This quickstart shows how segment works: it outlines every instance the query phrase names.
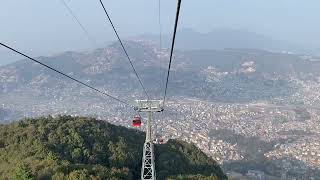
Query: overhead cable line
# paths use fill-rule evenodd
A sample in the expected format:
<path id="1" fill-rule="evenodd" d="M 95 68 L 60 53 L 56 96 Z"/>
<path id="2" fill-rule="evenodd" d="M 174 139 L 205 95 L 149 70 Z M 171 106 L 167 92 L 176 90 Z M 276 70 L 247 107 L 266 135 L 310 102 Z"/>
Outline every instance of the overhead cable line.
<path id="1" fill-rule="evenodd" d="M 104 10 L 105 13 L 115 33 L 122 48 L 125 53 L 125 54 L 128 59 L 135 74 L 142 88 L 148 99 L 150 99 L 150 98 L 141 80 L 141 79 L 138 74 L 132 62 L 126 49 L 123 44 L 121 39 L 112 21 L 105 7 L 103 2 L 101 1 L 103 0 L 100 0 L 101 5 Z"/>
<path id="2" fill-rule="evenodd" d="M 159 31 L 159 49 L 160 53 L 159 60 L 159 69 L 160 79 L 159 83 L 160 91 L 158 92 L 162 93 L 161 91 L 161 87 L 162 87 L 164 83 L 163 79 L 162 79 L 165 72 L 162 71 L 162 56 L 161 58 L 162 54 L 162 30 L 161 13 L 161 0 L 158 0 L 158 15 Z M 159 117 L 159 118 L 164 119 L 164 111 L 161 111 L 161 113 Z M 156 134 L 158 134 L 157 130 L 157 126 L 155 129 L 156 129 Z M 160 96 L 161 98 L 161 93 Z"/>
<path id="3" fill-rule="evenodd" d="M 97 43 L 95 39 L 93 38 L 85 27 L 80 21 L 79 19 L 73 11 L 68 5 L 65 1 L 66 0 L 60 0 L 60 1 L 67 10 L 69 13 L 80 27 L 86 36 L 88 40 L 92 42 L 93 45 L 97 45 Z"/>
<path id="4" fill-rule="evenodd" d="M 164 95 L 163 104 L 165 104 L 167 93 L 168 85 L 170 74 L 171 67 L 173 55 L 174 47 L 175 43 L 176 35 L 179 19 L 181 3 L 181 0 L 178 0 L 177 10 L 176 14 L 174 30 L 173 35 L 171 47 L 170 58 L 168 68 L 166 83 L 165 87 L 165 91 Z"/>
<path id="5" fill-rule="evenodd" d="M 19 51 L 0 42 L 0 45 L 8 49 L 29 59 L 30 60 L 35 62 L 51 70 L 68 78 L 74 81 L 95 91 L 99 93 L 115 100 L 128 106 L 133 107 L 133 106 L 126 102 L 118 98 L 108 94 L 104 92 L 103 91 L 93 87 L 70 76 L 58 70 L 35 59 Z"/>
<path id="6" fill-rule="evenodd" d="M 160 89 L 163 85 L 164 84 L 164 80 L 162 79 L 165 72 L 162 71 L 162 56 L 161 58 L 162 54 L 161 55 L 162 51 L 162 31 L 161 14 L 161 0 L 158 0 L 157 6 L 158 12 L 158 19 L 159 35 L 159 49 L 160 53 L 158 57 L 159 65 L 159 76 L 160 74 L 159 85 Z M 160 91 L 160 97 L 162 92 L 161 91 L 161 89 Z"/>
<path id="7" fill-rule="evenodd" d="M 159 30 L 159 45 L 161 51 L 162 48 L 162 30 L 161 15 L 161 0 L 158 0 L 158 16 Z"/>

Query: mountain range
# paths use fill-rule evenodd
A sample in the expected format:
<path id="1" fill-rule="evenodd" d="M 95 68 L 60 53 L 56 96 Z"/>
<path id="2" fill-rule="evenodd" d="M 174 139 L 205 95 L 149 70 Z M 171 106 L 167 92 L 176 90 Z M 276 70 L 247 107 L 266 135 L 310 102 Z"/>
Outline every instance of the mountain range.
<path id="1" fill-rule="evenodd" d="M 247 164 L 237 161 L 227 163 L 223 168 L 229 170 L 234 170 L 244 174 L 251 169 L 258 168 L 255 164 L 264 164 L 265 159 L 264 154 L 270 153 L 277 143 L 283 143 L 282 138 L 292 138 L 282 134 L 283 128 L 288 127 L 293 137 L 299 137 L 300 127 L 315 127 L 309 123 L 317 122 L 315 108 L 320 104 L 319 91 L 319 58 L 315 56 L 285 52 L 276 52 L 264 50 L 228 48 L 229 49 L 180 49 L 175 51 L 172 66 L 168 92 L 168 108 L 163 116 L 156 117 L 158 128 L 167 132 L 162 134 L 168 138 L 177 137 L 200 140 L 197 144 L 208 154 L 215 155 L 208 145 L 217 137 L 217 142 L 221 145 L 220 140 L 233 144 L 232 137 L 236 136 L 243 140 L 243 144 L 236 145 L 242 155 L 249 155 Z M 5 123 L 26 117 L 35 117 L 51 115 L 57 117 L 61 114 L 80 116 L 96 117 L 112 123 L 130 127 L 130 121 L 135 112 L 131 109 L 108 98 L 100 95 L 41 66 L 26 59 L 0 67 L 0 120 Z M 86 52 L 65 52 L 51 57 L 35 57 L 40 61 L 58 69 L 67 74 L 133 104 L 135 99 L 141 99 L 146 98 L 123 52 L 119 43 L 113 43 L 106 47 Z M 159 49 L 154 42 L 143 39 L 125 41 L 125 46 L 146 88 L 153 98 L 162 98 L 169 57 L 169 48 Z M 258 169 L 263 170 L 267 169 L 266 174 L 281 176 L 278 171 L 273 171 L 278 161 L 269 161 L 272 165 Z M 214 129 L 220 127 L 222 134 L 229 133 L 231 138 L 224 140 Z M 263 151 L 257 151 L 259 160 L 250 155 L 262 147 L 268 147 Z M 267 143 L 263 140 L 271 137 L 277 139 L 274 143 Z M 272 124 L 271 128 L 279 128 L 274 131 L 266 131 Z M 225 145 L 220 153 L 228 152 Z M 251 147 L 252 143 L 258 145 L 247 149 L 243 147 Z M 293 159 L 299 165 L 304 162 Z M 296 125 L 299 121 L 303 125 Z M 311 118 L 311 122 L 305 118 Z M 311 138 L 317 135 L 311 134 Z M 231 153 L 232 157 L 238 157 Z"/>
<path id="2" fill-rule="evenodd" d="M 203 49 L 220 50 L 231 48 L 240 49 L 261 49 L 271 51 L 280 52 L 284 51 L 289 52 L 303 53 L 310 52 L 318 52 L 317 50 L 313 50 L 313 48 L 308 48 L 304 46 L 297 44 L 279 40 L 258 33 L 242 30 L 231 29 L 225 28 L 219 29 L 215 29 L 209 32 L 204 33 L 195 31 L 194 29 L 185 29 L 179 30 L 176 43 L 176 48 L 180 49 L 195 50 Z M 9 63 L 20 59 L 20 57 L 11 53 L 3 48 L 0 48 L 0 58 L 1 60 L 0 65 L 8 64 Z M 151 41 L 159 43 L 159 35 L 147 34 L 140 35 L 127 38 L 132 40 L 142 39 Z M 162 34 L 162 46 L 165 48 L 169 48 L 171 45 L 172 34 Z M 36 50 L 32 50 L 32 54 L 44 54 L 43 50 L 39 49 L 34 49 Z M 45 50 L 45 52 L 52 52 L 49 50 Z"/>
<path id="3" fill-rule="evenodd" d="M 209 32 L 202 33 L 194 30 L 186 28 L 179 31 L 177 36 L 176 47 L 179 49 L 197 50 L 202 49 L 211 49 L 220 50 L 232 48 L 239 49 L 258 49 L 279 52 L 285 51 L 288 52 L 297 52 L 295 53 L 307 52 L 308 48 L 304 48 L 304 47 L 294 43 L 278 40 L 268 36 L 253 32 L 242 30 L 230 29 L 226 28 L 222 29 L 215 29 Z M 162 37 L 162 44 L 168 49 L 171 45 L 172 34 L 164 34 Z M 151 35 L 146 34 L 137 37 L 148 40 L 148 39 L 159 43 L 159 35 Z"/>
<path id="4" fill-rule="evenodd" d="M 304 77 L 308 74 L 315 74 L 311 77 L 316 77 L 320 64 L 315 58 L 285 53 L 276 53 L 264 50 L 246 49 L 226 49 L 224 50 L 177 50 L 175 53 L 169 87 L 169 96 L 183 96 L 197 98 L 210 101 L 227 102 L 249 102 L 288 97 L 298 91 L 299 87 L 294 78 L 299 77 Z M 37 59 L 93 86 L 98 87 L 116 96 L 121 96 L 125 99 L 144 98 L 141 88 L 118 43 L 114 43 L 107 47 L 88 52 L 66 52 L 50 57 L 38 57 Z M 94 96 L 91 92 L 75 83 L 62 77 L 54 72 L 28 60 L 21 60 L 14 63 L 0 67 L 0 95 L 1 99 L 0 103 L 10 106 L 10 102 L 19 102 L 21 98 L 27 103 L 41 101 L 48 101 L 67 96 L 81 91 L 87 95 Z M 126 41 L 125 45 L 140 76 L 148 91 L 155 96 L 160 97 L 163 93 L 169 53 L 168 49 L 158 49 L 152 42 L 141 40 L 139 41 Z M 21 112 L 21 109 L 15 109 L 15 112 Z"/>

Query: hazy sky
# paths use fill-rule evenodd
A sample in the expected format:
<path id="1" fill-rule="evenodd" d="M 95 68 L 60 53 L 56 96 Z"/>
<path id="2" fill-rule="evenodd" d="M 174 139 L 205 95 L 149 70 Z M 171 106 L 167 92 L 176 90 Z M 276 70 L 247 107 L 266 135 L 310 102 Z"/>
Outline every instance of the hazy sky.
<path id="1" fill-rule="evenodd" d="M 318 22 L 320 15 L 319 9 L 320 5 L 320 0 L 182 0 L 182 6 L 180 28 L 192 28 L 201 32 L 207 32 L 217 28 L 228 28 L 246 30 L 266 35 L 276 39 L 289 41 L 314 48 L 320 47 L 319 39 L 320 25 Z M 95 46 L 86 37 L 62 4 L 60 0 L 1 0 L 0 13 L 0 42 L 6 43 L 34 56 L 39 55 L 48 55 L 68 50 L 88 49 Z M 111 16 L 119 32 L 122 37 L 146 33 L 158 33 L 158 15 L 157 8 L 158 0 L 104 0 L 105 5 Z M 98 0 L 65 0 L 76 14 L 92 36 L 97 40 L 98 44 L 102 44 L 115 38 L 110 25 L 106 20 Z M 176 6 L 176 0 L 161 0 L 162 8 L 162 15 L 163 31 L 168 32 L 172 30 Z M 9 59 L 18 59 L 14 54 L 0 47 L 0 65 L 8 62 Z"/>

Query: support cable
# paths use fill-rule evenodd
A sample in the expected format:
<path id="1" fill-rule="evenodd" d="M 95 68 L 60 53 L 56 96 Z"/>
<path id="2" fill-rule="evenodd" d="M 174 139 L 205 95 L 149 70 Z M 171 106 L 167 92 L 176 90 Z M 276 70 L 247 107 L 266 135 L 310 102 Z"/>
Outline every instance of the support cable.
<path id="1" fill-rule="evenodd" d="M 8 49 L 29 59 L 30 60 L 35 62 L 55 72 L 72 80 L 78 83 L 91 89 L 96 92 L 106 96 L 115 100 L 128 106 L 133 107 L 133 106 L 126 102 L 118 98 L 108 94 L 104 92 L 103 91 L 93 87 L 70 76 L 58 70 L 35 59 L 19 51 L 0 42 L 0 45 Z"/>
<path id="2" fill-rule="evenodd" d="M 159 60 L 159 69 L 160 79 L 159 83 L 160 89 L 160 94 L 161 92 L 161 87 L 163 86 L 164 82 L 162 78 L 165 72 L 162 71 L 162 61 L 161 57 L 162 53 L 162 30 L 161 13 L 161 0 L 158 0 L 158 15 L 159 31 L 159 49 L 160 53 Z M 156 138 L 160 138 L 161 135 L 162 137 L 162 134 L 158 133 L 158 130 L 157 125 L 156 123 L 155 132 Z M 157 117 L 163 120 L 164 118 L 164 111 L 161 111 L 159 116 Z M 157 139 L 158 142 L 159 139 Z M 160 95 L 161 97 L 161 94 Z"/>
<path id="3" fill-rule="evenodd" d="M 158 16 L 159 30 L 159 45 L 161 51 L 162 48 L 162 30 L 161 15 L 161 0 L 158 0 Z"/>
<path id="4" fill-rule="evenodd" d="M 93 45 L 97 45 L 97 43 L 95 39 L 93 38 L 85 27 L 80 21 L 79 19 L 73 11 L 68 5 L 65 1 L 66 0 L 60 0 L 60 1 L 67 10 L 69 13 L 80 27 L 86 36 L 88 40 L 92 42 Z"/>
<path id="5" fill-rule="evenodd" d="M 162 61 L 161 63 L 162 59 L 162 31 L 161 14 L 161 0 L 158 0 L 157 6 L 158 10 L 158 19 L 159 35 L 159 51 L 160 53 L 158 57 L 159 65 L 159 79 L 160 77 L 159 81 L 160 93 L 161 93 L 161 87 L 163 86 L 164 82 L 164 80 L 162 79 L 165 74 L 164 73 L 166 72 L 162 72 Z M 161 94 L 159 95 L 161 96 Z"/>
<path id="6" fill-rule="evenodd" d="M 102 1 L 103 0 L 100 0 L 101 5 L 104 10 L 105 13 L 115 33 L 118 39 L 118 41 L 119 41 L 124 52 L 129 61 L 134 72 L 142 88 L 148 99 L 149 100 L 150 98 L 141 80 L 141 79 L 138 74 L 132 62 L 126 49 L 123 44 L 121 39 L 112 21 Z"/>
<path id="7" fill-rule="evenodd" d="M 166 83 L 164 96 L 163 101 L 163 105 L 165 104 L 167 93 L 168 85 L 170 74 L 171 66 L 173 55 L 174 47 L 175 43 L 176 35 L 179 19 L 181 3 L 181 0 L 178 0 L 177 10 L 176 14 L 175 23 L 174 29 L 172 42 L 170 55 L 170 59 L 168 69 Z"/>

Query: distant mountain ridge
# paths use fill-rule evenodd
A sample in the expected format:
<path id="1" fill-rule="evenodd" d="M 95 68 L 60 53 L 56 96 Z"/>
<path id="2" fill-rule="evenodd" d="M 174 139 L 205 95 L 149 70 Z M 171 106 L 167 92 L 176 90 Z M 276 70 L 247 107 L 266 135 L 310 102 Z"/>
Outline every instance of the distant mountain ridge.
<path id="1" fill-rule="evenodd" d="M 216 29 L 210 32 L 205 33 L 201 33 L 196 31 L 192 29 L 181 29 L 177 34 L 176 47 L 180 49 L 196 50 L 203 49 L 211 49 L 222 50 L 227 48 L 244 49 L 259 49 L 280 52 L 284 51 L 303 52 L 303 48 L 297 45 L 274 39 L 267 36 L 252 32 L 242 30 L 228 29 Z M 169 47 L 172 38 L 170 33 L 163 36 L 163 44 L 165 47 Z M 159 42 L 159 37 L 152 35 L 143 35 L 139 38 L 152 39 L 150 40 Z"/>

